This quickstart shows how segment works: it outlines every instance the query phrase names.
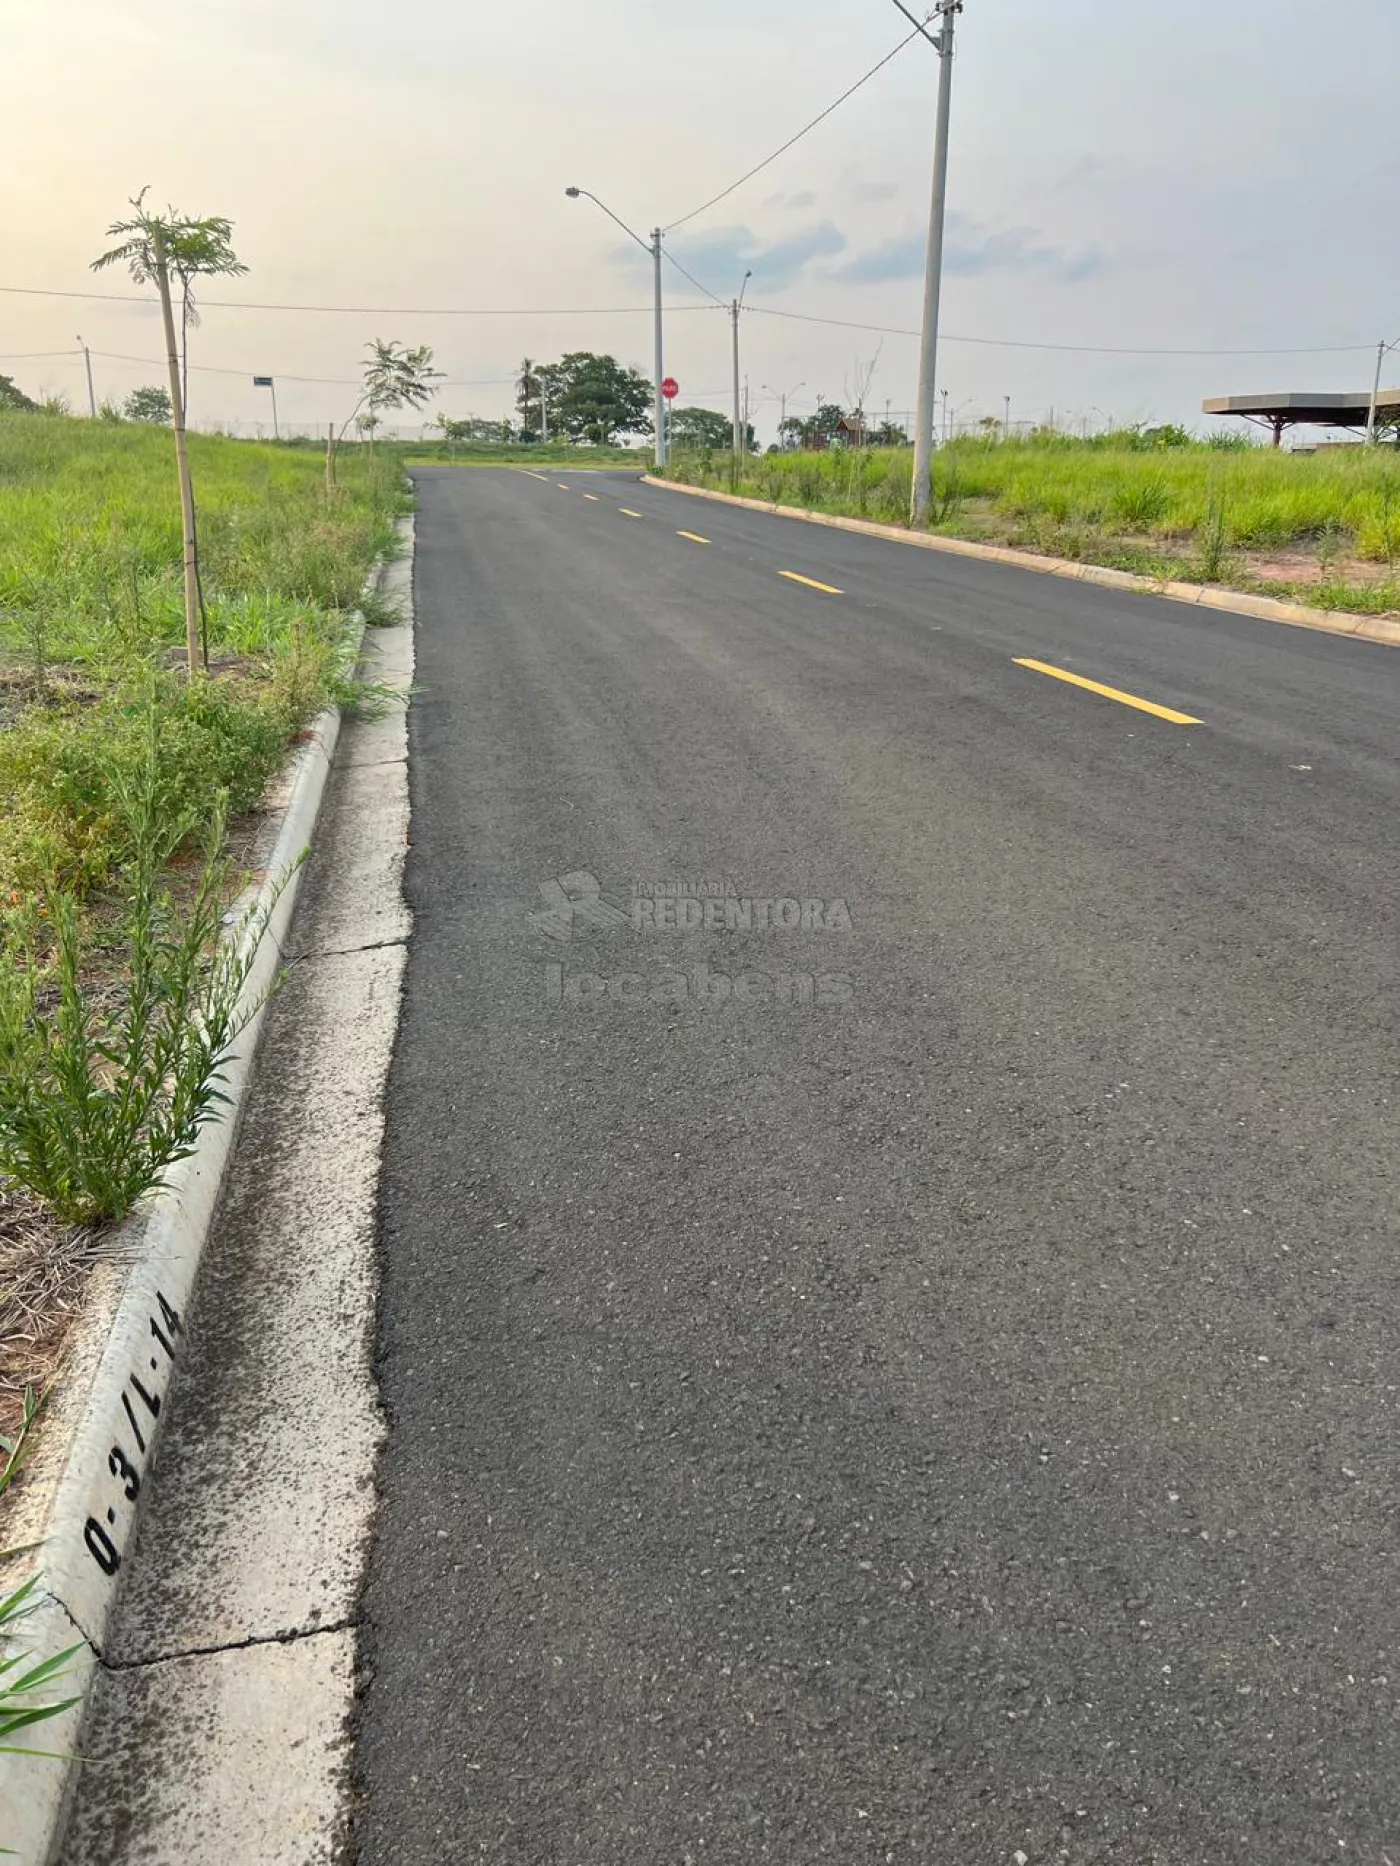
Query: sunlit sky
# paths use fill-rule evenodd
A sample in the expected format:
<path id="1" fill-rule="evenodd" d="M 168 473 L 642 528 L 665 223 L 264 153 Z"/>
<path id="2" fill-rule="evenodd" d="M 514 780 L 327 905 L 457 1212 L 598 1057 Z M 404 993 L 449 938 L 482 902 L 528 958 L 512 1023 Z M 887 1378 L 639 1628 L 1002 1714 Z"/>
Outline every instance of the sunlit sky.
<path id="1" fill-rule="evenodd" d="M 909 31 L 891 0 L 422 0 L 409 8 L 338 0 L 6 0 L 0 6 L 0 285 L 60 292 L 135 292 L 121 274 L 86 271 L 129 195 L 144 185 L 185 212 L 230 216 L 249 275 L 206 295 L 251 304 L 369 307 L 349 312 L 208 307 L 194 341 L 191 420 L 199 425 L 270 420 L 252 374 L 275 374 L 284 425 L 323 422 L 346 414 L 368 337 L 430 343 L 449 379 L 438 404 L 449 415 L 505 415 L 520 359 L 603 349 L 651 374 L 650 263 L 590 202 L 565 198 L 569 182 L 591 190 L 640 233 L 676 222 L 771 152 Z M 1400 255 L 1393 234 L 1400 165 L 1393 110 L 1400 55 L 1398 0 L 1332 0 L 1322 20 L 1315 0 L 968 0 L 958 28 L 940 386 L 964 423 L 1011 405 L 1013 421 L 1182 420 L 1204 428 L 1203 396 L 1256 390 L 1368 388 L 1378 339 L 1400 337 Z M 772 434 L 781 391 L 799 414 L 823 399 L 851 403 L 869 374 L 868 409 L 902 418 L 914 399 L 914 338 L 800 321 L 774 312 L 914 330 L 919 321 L 937 59 L 918 39 L 794 149 L 668 240 L 680 264 L 726 301 L 751 267 L 741 353 L 761 437 Z M 163 379 L 152 306 L 0 293 L 0 372 L 86 405 L 77 332 L 92 346 L 99 398 Z M 668 267 L 666 361 L 686 403 L 728 407 L 729 319 Z M 1339 354 L 1124 355 L 1123 350 L 1277 351 L 1332 346 Z"/>

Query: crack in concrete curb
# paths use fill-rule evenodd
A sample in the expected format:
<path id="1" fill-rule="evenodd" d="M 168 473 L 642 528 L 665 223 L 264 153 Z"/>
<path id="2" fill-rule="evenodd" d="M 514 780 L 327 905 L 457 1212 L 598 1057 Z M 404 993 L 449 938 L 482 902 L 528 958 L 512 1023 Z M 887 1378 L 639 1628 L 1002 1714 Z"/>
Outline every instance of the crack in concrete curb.
<path id="1" fill-rule="evenodd" d="M 183 1662 L 269 1646 L 290 1646 L 345 1632 L 358 1632 L 363 1622 L 358 1617 L 348 1617 L 314 1627 L 296 1628 L 277 1633 L 253 1636 L 244 1639 L 195 1646 L 126 1661 L 99 1661 L 101 1671 L 109 1677 L 147 1671 L 154 1667 L 178 1665 Z"/>
<path id="2" fill-rule="evenodd" d="M 0 1753 L 0 1847 L 9 1847 L 25 1866 L 47 1866 L 61 1840 L 82 1753 L 81 1736 L 96 1677 L 134 1668 L 108 1664 L 103 1655 L 116 1602 L 121 1567 L 139 1518 L 187 1308 L 233 1154 L 253 1075 L 268 991 L 290 958 L 285 945 L 303 873 L 301 861 L 317 825 L 343 718 L 333 707 L 319 716 L 285 768 L 285 802 L 271 857 L 251 898 L 268 916 L 242 999 L 252 1010 L 236 1054 L 224 1067 L 225 1116 L 202 1130 L 193 1154 L 170 1171 L 165 1187 L 125 1222 L 121 1280 L 111 1311 L 81 1333 L 69 1360 L 79 1363 L 70 1403 L 61 1414 L 69 1439 L 40 1504 L 41 1532 L 25 1535 L 26 1556 L 10 1568 L 8 1586 L 42 1572 L 24 1642 L 35 1663 L 73 1644 L 70 1627 L 83 1644 L 58 1683 L 75 1704 L 43 1726 L 45 1747 L 64 1759 L 51 1764 Z M 348 1629 L 327 1625 L 287 1639 L 250 1640 L 247 1644 L 278 1644 Z M 377 588 L 396 558 L 386 558 L 369 574 L 365 589 Z M 353 668 L 362 653 L 365 626 L 361 620 L 349 661 Z M 413 520 L 399 520 L 399 533 L 411 555 Z"/>
<path id="3" fill-rule="evenodd" d="M 1150 595 L 1185 604 L 1400 647 L 1400 619 L 1317 609 L 1276 599 L 1186 582 L 1163 581 L 1125 571 L 966 540 L 938 537 L 843 515 L 822 513 L 683 484 L 646 474 L 640 477 L 643 484 L 771 515 L 842 530 L 912 546 L 1129 593 Z"/>

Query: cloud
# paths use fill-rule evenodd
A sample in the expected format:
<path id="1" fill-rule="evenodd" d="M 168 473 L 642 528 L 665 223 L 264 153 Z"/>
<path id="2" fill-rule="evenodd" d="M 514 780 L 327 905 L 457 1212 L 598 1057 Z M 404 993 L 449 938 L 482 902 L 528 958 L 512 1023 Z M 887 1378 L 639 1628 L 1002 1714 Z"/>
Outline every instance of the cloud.
<path id="1" fill-rule="evenodd" d="M 997 270 L 1037 274 L 1064 282 L 1077 282 L 1097 276 L 1104 268 L 1104 256 L 1096 246 L 1074 249 L 1044 243 L 1035 229 L 1017 228 L 994 231 L 967 216 L 951 212 L 947 220 L 944 251 L 944 271 L 952 276 L 978 277 Z M 847 283 L 880 283 L 920 276 L 924 270 L 925 236 L 922 232 L 889 240 L 858 255 L 836 269 L 832 277 Z"/>
<path id="2" fill-rule="evenodd" d="M 847 184 L 846 191 L 850 197 L 857 201 L 868 202 L 882 201 L 894 198 L 899 191 L 899 184 L 892 182 L 876 182 L 853 180 Z"/>
<path id="3" fill-rule="evenodd" d="M 763 204 L 765 208 L 793 210 L 802 210 L 814 206 L 817 198 L 814 192 L 807 190 L 791 194 L 787 194 L 780 191 L 767 198 Z"/>
<path id="4" fill-rule="evenodd" d="M 813 259 L 833 257 L 847 250 L 847 236 L 830 221 L 823 221 L 777 241 L 767 242 L 746 227 L 725 228 L 674 241 L 671 248 L 677 261 L 719 296 L 736 292 L 745 271 L 753 270 L 753 291 L 771 295 L 795 283 Z M 617 248 L 614 257 L 631 264 L 637 248 Z"/>

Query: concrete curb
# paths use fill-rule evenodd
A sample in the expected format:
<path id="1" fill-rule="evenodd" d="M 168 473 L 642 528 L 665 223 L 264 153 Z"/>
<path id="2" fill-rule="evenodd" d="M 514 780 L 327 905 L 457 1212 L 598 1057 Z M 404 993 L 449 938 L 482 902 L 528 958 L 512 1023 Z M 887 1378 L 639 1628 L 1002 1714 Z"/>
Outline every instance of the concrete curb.
<path id="1" fill-rule="evenodd" d="M 253 1078 L 266 997 L 280 970 L 301 876 L 300 860 L 315 830 L 342 722 L 338 707 L 319 716 L 283 774 L 287 800 L 263 878 L 238 905 L 266 920 L 241 1000 L 253 1012 L 224 1071 L 225 1116 L 202 1130 L 193 1154 L 170 1171 L 165 1189 L 149 1198 L 113 1235 L 113 1257 L 67 1355 L 61 1407 L 56 1407 L 45 1437 L 58 1442 L 36 1460 L 33 1500 L 21 1494 L 20 1541 L 27 1554 L 3 1570 L 7 1592 L 35 1572 L 42 1577 L 35 1612 L 23 1625 L 24 1643 L 34 1662 L 77 1644 L 67 1675 L 48 1696 L 77 1698 L 67 1713 L 34 1727 L 34 1745 L 76 1759 L 89 1693 L 107 1642 L 123 1558 L 133 1538 L 173 1368 L 180 1355 L 183 1314 L 189 1303 Z M 47 1866 L 60 1839 L 76 1772 L 71 1760 L 47 1762 L 0 1754 L 0 1841 L 27 1866 Z M 400 537 L 412 547 L 412 518 L 399 521 Z M 365 589 L 379 587 L 388 565 L 378 565 Z M 358 660 L 365 625 L 353 637 L 352 663 Z M 251 943 L 257 923 L 242 935 Z"/>
<path id="2" fill-rule="evenodd" d="M 791 507 L 693 486 L 645 474 L 640 483 L 767 514 L 854 532 L 917 547 L 1123 591 L 1157 596 L 1192 605 L 1390 645 L 1400 645 L 1400 619 L 1324 610 L 1211 586 L 1155 579 L 1141 575 L 1009 548 L 913 532 L 867 520 Z"/>

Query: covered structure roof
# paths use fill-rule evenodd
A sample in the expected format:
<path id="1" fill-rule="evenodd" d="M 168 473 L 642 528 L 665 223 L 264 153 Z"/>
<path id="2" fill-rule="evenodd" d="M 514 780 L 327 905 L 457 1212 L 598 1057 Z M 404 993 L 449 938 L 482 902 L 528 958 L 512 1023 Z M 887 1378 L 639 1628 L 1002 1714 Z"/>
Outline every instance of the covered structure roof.
<path id="1" fill-rule="evenodd" d="M 1244 395 L 1206 399 L 1202 405 L 1203 413 L 1243 418 L 1271 428 L 1276 446 L 1287 427 L 1307 425 L 1364 429 L 1367 424 L 1371 398 L 1369 391 L 1334 393 L 1293 392 L 1271 395 Z M 1377 397 L 1377 425 L 1391 426 L 1400 423 L 1400 389 L 1381 390 Z"/>

